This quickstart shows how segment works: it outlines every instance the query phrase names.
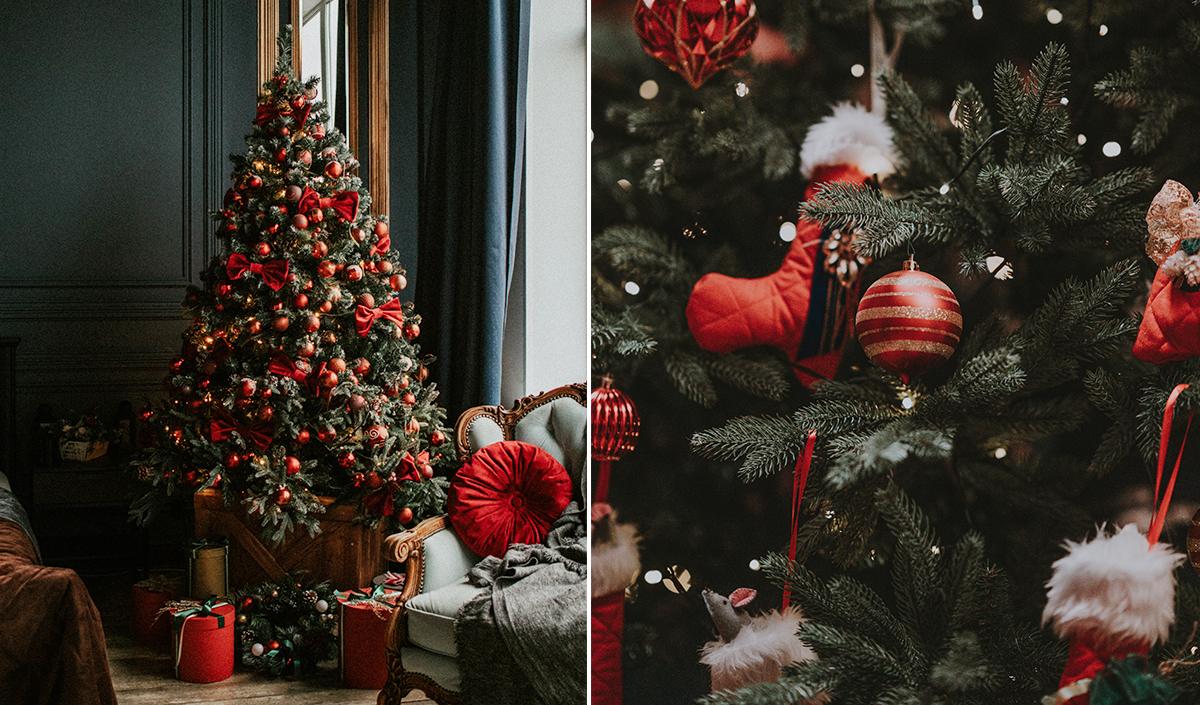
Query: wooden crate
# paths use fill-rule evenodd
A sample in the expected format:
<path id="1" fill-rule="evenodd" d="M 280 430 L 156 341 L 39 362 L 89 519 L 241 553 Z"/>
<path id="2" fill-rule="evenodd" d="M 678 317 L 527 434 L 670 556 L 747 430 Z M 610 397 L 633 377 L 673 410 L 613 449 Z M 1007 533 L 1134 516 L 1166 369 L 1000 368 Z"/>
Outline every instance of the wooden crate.
<path id="1" fill-rule="evenodd" d="M 226 507 L 219 491 L 211 489 L 196 493 L 194 501 L 196 539 L 211 539 L 224 536 L 229 538 L 229 557 L 230 587 L 234 589 L 271 580 L 276 582 L 290 571 L 306 569 L 309 579 L 330 581 L 335 590 L 369 586 L 373 577 L 385 572 L 386 565 L 382 544 L 385 532 L 383 523 L 373 531 L 352 522 L 357 513 L 351 506 L 332 506 L 333 499 L 321 499 L 328 506 L 320 524 L 322 532 L 312 539 L 304 529 L 290 534 L 282 545 L 274 547 L 262 543 L 259 518 L 249 516 L 240 506 Z"/>

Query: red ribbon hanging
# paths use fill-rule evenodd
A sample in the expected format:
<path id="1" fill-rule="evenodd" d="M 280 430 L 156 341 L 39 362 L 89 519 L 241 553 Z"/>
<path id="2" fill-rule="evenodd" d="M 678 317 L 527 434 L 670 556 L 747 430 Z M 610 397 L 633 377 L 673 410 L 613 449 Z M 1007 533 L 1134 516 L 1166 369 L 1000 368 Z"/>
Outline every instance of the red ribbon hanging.
<path id="1" fill-rule="evenodd" d="M 808 476 L 816 437 L 816 431 L 809 429 L 804 449 L 798 460 L 794 474 L 790 542 L 788 558 L 790 564 L 794 564 L 796 556 L 800 509 L 804 491 Z M 782 608 L 785 612 L 789 607 L 790 596 L 790 586 L 785 586 L 782 601 Z"/>
<path id="2" fill-rule="evenodd" d="M 257 105 L 255 124 L 259 126 L 265 126 L 280 117 L 291 117 L 294 121 L 294 127 L 298 129 L 302 127 L 308 118 L 312 105 L 307 103 L 298 109 L 289 104 L 282 108 L 278 108 L 268 105 Z"/>
<path id="3" fill-rule="evenodd" d="M 429 463 L 429 455 L 428 451 L 423 451 L 414 459 L 411 454 L 407 454 L 401 459 L 400 464 L 404 470 L 398 479 L 401 481 L 408 480 L 418 482 L 422 481 L 423 477 L 420 472 L 420 467 Z"/>
<path id="4" fill-rule="evenodd" d="M 390 248 L 390 235 L 386 233 L 379 236 L 374 244 L 370 247 L 369 254 L 372 256 L 381 256 L 386 254 Z"/>
<path id="5" fill-rule="evenodd" d="M 271 422 L 261 422 L 257 424 L 239 424 L 233 416 L 223 409 L 218 409 L 210 423 L 210 437 L 213 442 L 217 442 L 227 439 L 232 432 L 237 432 L 245 442 L 252 443 L 262 449 L 270 445 L 273 439 L 274 428 Z"/>
<path id="6" fill-rule="evenodd" d="M 1176 402 L 1179 396 L 1189 385 L 1184 383 L 1176 386 L 1170 394 L 1165 406 L 1161 431 L 1155 485 L 1155 502 L 1156 510 L 1148 534 L 1148 542 L 1152 546 L 1158 541 L 1164 524 L 1178 474 L 1192 419 L 1189 415 L 1172 472 L 1160 501 L 1159 496 Z"/>
<path id="7" fill-rule="evenodd" d="M 273 290 L 279 291 L 286 282 L 289 268 L 288 261 L 284 259 L 274 260 L 263 263 L 252 262 L 245 256 L 239 253 L 232 253 L 227 262 L 227 275 L 230 280 L 240 279 L 247 271 L 261 276 L 264 282 Z"/>
<path id="8" fill-rule="evenodd" d="M 272 373 L 291 378 L 302 384 L 307 384 L 308 373 L 306 369 L 302 369 L 285 355 L 281 353 L 270 362 L 268 370 Z M 311 367 L 304 363 L 306 368 Z"/>
<path id="9" fill-rule="evenodd" d="M 359 194 L 354 191 L 348 191 L 340 192 L 331 197 L 322 197 L 310 187 L 306 186 L 297 206 L 299 212 L 304 213 L 315 208 L 323 210 L 331 209 L 339 216 L 345 220 L 352 221 L 356 220 L 359 201 Z"/>
<path id="10" fill-rule="evenodd" d="M 376 514 L 383 516 L 388 516 L 392 514 L 394 509 L 394 495 L 399 483 L 388 481 L 381 488 L 363 497 L 362 502 L 363 506 L 368 510 Z"/>
<path id="11" fill-rule="evenodd" d="M 304 381 L 311 395 L 315 396 L 319 396 L 321 391 L 320 384 L 320 376 L 327 370 L 327 362 L 321 362 L 316 369 L 304 377 Z"/>
<path id="12" fill-rule="evenodd" d="M 391 299 L 381 307 L 373 308 L 360 304 L 357 308 L 355 318 L 357 331 L 363 338 L 367 335 L 374 321 L 381 318 L 391 320 L 401 325 L 404 320 L 404 315 L 401 302 L 397 299 Z"/>

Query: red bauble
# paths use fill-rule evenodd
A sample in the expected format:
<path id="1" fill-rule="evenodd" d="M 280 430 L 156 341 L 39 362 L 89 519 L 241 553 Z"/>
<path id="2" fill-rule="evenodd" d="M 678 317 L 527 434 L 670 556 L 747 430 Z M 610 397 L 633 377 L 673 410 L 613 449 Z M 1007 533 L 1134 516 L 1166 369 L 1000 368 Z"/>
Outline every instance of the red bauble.
<path id="1" fill-rule="evenodd" d="M 297 443 L 302 445 L 307 443 L 310 439 L 310 432 L 306 429 L 301 429 L 297 434 L 296 439 Z"/>
<path id="2" fill-rule="evenodd" d="M 256 390 L 256 382 L 251 379 L 243 379 L 240 384 L 239 391 L 240 396 L 245 397 L 249 397 L 253 395 Z"/>
<path id="3" fill-rule="evenodd" d="M 265 242 L 258 242 L 255 246 L 255 250 L 258 255 L 262 257 L 269 256 L 271 252 L 271 248 L 269 244 Z"/>
<path id="4" fill-rule="evenodd" d="M 223 465 L 230 468 L 234 468 L 240 465 L 242 461 L 242 457 L 237 453 L 233 451 L 229 451 L 224 454 L 223 461 Z"/>
<path id="5" fill-rule="evenodd" d="M 383 485 L 383 479 L 376 473 L 371 471 L 366 478 L 365 484 L 371 489 L 377 489 Z"/>
<path id="6" fill-rule="evenodd" d="M 294 97 L 290 101 L 293 108 L 299 110 L 303 108 L 307 102 L 307 98 L 303 93 Z"/>
<path id="7" fill-rule="evenodd" d="M 630 398 L 622 392 L 612 387 L 612 377 L 604 376 L 601 387 L 592 391 L 589 397 L 589 405 L 591 418 L 592 446 L 591 454 L 595 459 L 613 461 L 618 460 L 634 448 L 639 433 L 640 419 L 637 410 Z"/>
<path id="8" fill-rule="evenodd" d="M 331 388 L 337 385 L 338 381 L 338 374 L 328 370 L 320 375 L 319 379 L 320 385 L 327 388 Z"/>
<path id="9" fill-rule="evenodd" d="M 299 201 L 303 193 L 303 189 L 298 185 L 290 185 L 286 188 L 285 197 L 290 201 Z"/>
<path id="10" fill-rule="evenodd" d="M 219 228 L 219 234 L 225 235 L 229 235 L 237 231 L 237 225 L 235 221 L 231 220 L 225 220 Z"/>
<path id="11" fill-rule="evenodd" d="M 300 152 L 298 156 L 298 160 L 305 164 L 306 166 L 310 166 L 312 162 L 312 154 L 307 150 L 305 150 Z"/>
<path id="12" fill-rule="evenodd" d="M 405 276 L 401 274 L 395 274 L 389 280 L 389 284 L 393 290 L 399 291 L 404 289 L 407 285 L 407 280 Z"/>
<path id="13" fill-rule="evenodd" d="M 321 323 L 321 319 L 315 315 L 306 316 L 304 326 L 305 330 L 310 333 L 319 330 Z"/>
<path id="14" fill-rule="evenodd" d="M 319 277 L 326 278 L 333 276 L 336 271 L 336 268 L 334 264 L 328 260 L 324 260 L 318 264 L 317 270 Z"/>
<path id="15" fill-rule="evenodd" d="M 311 357 L 315 352 L 315 344 L 310 340 L 306 340 L 300 344 L 296 353 L 302 357 Z"/>
<path id="16" fill-rule="evenodd" d="M 318 123 L 311 128 L 311 135 L 313 139 L 319 140 L 325 138 L 325 125 Z"/>
<path id="17" fill-rule="evenodd" d="M 431 433 L 429 441 L 431 445 L 436 446 L 440 446 L 446 439 L 445 434 L 440 430 L 436 430 Z"/>
<path id="18" fill-rule="evenodd" d="M 429 479 L 433 477 L 434 472 L 432 466 L 428 464 L 423 464 L 420 469 L 420 473 L 425 479 Z"/>
<path id="19" fill-rule="evenodd" d="M 694 89 L 698 88 L 716 73 L 731 64 L 748 51 L 758 32 L 759 20 L 753 0 L 641 0 L 635 4 L 634 25 L 646 51 L 683 77 Z"/>
<path id="20" fill-rule="evenodd" d="M 350 229 L 350 235 L 353 240 L 360 243 L 364 241 L 366 236 L 366 232 L 361 228 L 355 227 Z"/>
<path id="21" fill-rule="evenodd" d="M 328 369 L 338 373 L 344 372 L 347 367 L 345 360 L 339 357 L 334 357 L 328 361 Z"/>
<path id="22" fill-rule="evenodd" d="M 417 368 L 415 375 L 418 381 L 423 382 L 427 379 L 429 373 L 428 368 L 422 365 Z"/>
<path id="23" fill-rule="evenodd" d="M 381 221 L 377 221 L 374 225 L 374 230 L 376 235 L 379 236 L 387 235 L 389 231 L 387 223 Z"/>
<path id="24" fill-rule="evenodd" d="M 290 502 L 291 494 L 287 488 L 278 488 L 274 494 L 274 500 L 277 505 L 285 506 Z M 276 645 L 270 648 L 278 648 L 278 646 Z M 277 642 L 272 642 L 272 644 L 277 644 Z"/>
<path id="25" fill-rule="evenodd" d="M 319 259 L 324 258 L 328 253 L 328 245 L 323 241 L 314 241 L 311 247 L 313 257 Z"/>
<path id="26" fill-rule="evenodd" d="M 408 507 L 404 507 L 395 513 L 397 520 L 402 524 L 407 524 L 412 521 L 414 515 L 412 509 Z"/>
<path id="27" fill-rule="evenodd" d="M 361 280 L 363 276 L 363 268 L 359 265 L 349 265 L 345 270 L 347 280 L 353 282 Z"/>
<path id="28" fill-rule="evenodd" d="M 285 314 L 276 317 L 273 321 L 273 326 L 276 331 L 283 332 L 289 327 L 290 323 L 289 317 Z"/>
<path id="29" fill-rule="evenodd" d="M 410 392 L 406 392 L 401 398 L 402 402 L 403 403 L 410 406 L 414 404 L 416 400 L 415 395 Z"/>
<path id="30" fill-rule="evenodd" d="M 403 333 L 406 338 L 410 339 L 414 339 L 418 337 L 420 333 L 420 328 L 418 324 L 414 323 L 405 323 L 403 326 Z"/>
<path id="31" fill-rule="evenodd" d="M 937 367 L 953 355 L 962 331 L 962 318 L 958 302 L 953 292 L 937 277 L 918 271 L 916 263 L 910 259 L 901 270 L 882 277 L 869 287 L 863 295 L 857 311 L 855 323 L 859 341 L 866 355 L 879 366 L 900 376 L 906 385 L 914 377 Z"/>
<path id="32" fill-rule="evenodd" d="M 293 456 L 288 456 L 283 460 L 287 475 L 296 475 L 301 469 L 301 463 L 299 459 Z"/>
<path id="33" fill-rule="evenodd" d="M 350 411 L 360 411 L 366 407 L 366 398 L 359 394 L 352 394 L 348 402 L 348 407 Z"/>
<path id="34" fill-rule="evenodd" d="M 340 163 L 335 161 L 327 164 L 325 170 L 326 175 L 332 178 L 337 178 L 341 176 L 343 172 L 343 165 Z"/>
<path id="35" fill-rule="evenodd" d="M 358 298 L 358 303 L 369 308 L 375 308 L 375 300 L 372 294 L 368 293 L 362 293 Z"/>
<path id="36" fill-rule="evenodd" d="M 355 454 L 351 451 L 343 451 L 338 454 L 337 459 L 338 462 L 342 467 L 347 468 L 353 467 L 356 461 Z"/>
<path id="37" fill-rule="evenodd" d="M 224 297 L 229 295 L 232 291 L 232 287 L 230 284 L 222 282 L 214 285 L 213 288 L 214 293 L 219 297 Z"/>
<path id="38" fill-rule="evenodd" d="M 323 220 L 323 210 L 316 208 L 312 208 L 308 213 L 308 217 L 311 223 L 316 224 L 320 224 Z"/>
<path id="39" fill-rule="evenodd" d="M 415 419 L 410 419 L 406 426 L 406 432 L 409 434 L 414 434 L 418 433 L 420 429 L 419 422 Z"/>
<path id="40" fill-rule="evenodd" d="M 309 225 L 309 219 L 303 214 L 295 214 L 292 219 L 292 226 L 299 230 L 306 230 Z"/>
<path id="41" fill-rule="evenodd" d="M 393 266 L 391 262 L 387 260 L 381 260 L 376 264 L 376 268 L 379 273 L 383 274 L 387 274 L 391 272 L 393 268 Z"/>
<path id="42" fill-rule="evenodd" d="M 396 388 L 401 389 L 406 389 L 410 384 L 410 378 L 406 375 L 401 375 L 397 380 L 395 384 Z"/>
<path id="43" fill-rule="evenodd" d="M 333 303 L 329 301 L 325 301 L 320 304 L 319 309 L 322 313 L 327 313 L 331 311 L 333 307 Z"/>
<path id="44" fill-rule="evenodd" d="M 337 438 L 337 431 L 330 425 L 327 424 L 318 429 L 317 434 L 319 440 L 324 443 L 328 443 Z"/>
<path id="45" fill-rule="evenodd" d="M 277 134 L 281 136 L 286 137 L 290 135 L 290 129 L 286 126 L 282 126 L 277 130 Z"/>
<path id="46" fill-rule="evenodd" d="M 371 366 L 370 361 L 365 358 L 358 358 L 353 369 L 356 374 L 363 375 L 367 374 L 369 371 Z"/>
<path id="47" fill-rule="evenodd" d="M 275 160 L 280 163 L 287 161 L 288 157 L 288 150 L 285 148 L 280 148 L 275 155 Z"/>
<path id="48" fill-rule="evenodd" d="M 247 186 L 250 188 L 261 188 L 263 184 L 262 178 L 256 175 L 251 175 L 247 181 Z"/>
<path id="49" fill-rule="evenodd" d="M 377 447 L 383 445 L 386 441 L 389 435 L 388 428 L 381 424 L 375 424 L 367 428 L 367 437 L 369 445 Z"/>
<path id="50" fill-rule="evenodd" d="M 302 309 L 308 306 L 309 300 L 308 295 L 301 293 L 295 297 L 294 302 L 295 307 Z"/>

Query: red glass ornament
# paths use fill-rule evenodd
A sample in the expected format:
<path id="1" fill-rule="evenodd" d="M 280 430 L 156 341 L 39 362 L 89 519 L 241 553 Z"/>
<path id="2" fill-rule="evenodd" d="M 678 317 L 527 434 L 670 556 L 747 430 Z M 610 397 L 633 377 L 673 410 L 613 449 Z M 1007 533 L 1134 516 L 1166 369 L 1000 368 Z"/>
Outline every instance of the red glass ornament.
<path id="1" fill-rule="evenodd" d="M 229 235 L 237 231 L 237 225 L 235 221 L 231 220 L 224 221 L 219 229 L 219 234 L 225 235 Z"/>
<path id="2" fill-rule="evenodd" d="M 635 5 L 634 26 L 646 51 L 683 77 L 692 88 L 698 88 L 719 71 L 734 62 L 748 51 L 758 32 L 759 20 L 753 0 L 640 0 Z"/>
<path id="3" fill-rule="evenodd" d="M 294 300 L 294 304 L 296 308 L 305 308 L 309 302 L 309 297 L 305 294 L 301 293 L 296 296 Z"/>
<path id="4" fill-rule="evenodd" d="M 297 354 L 303 357 L 311 357 L 315 352 L 315 344 L 310 340 L 306 340 L 301 343 L 297 350 Z"/>
<path id="5" fill-rule="evenodd" d="M 319 440 L 324 443 L 328 443 L 337 438 L 337 431 L 330 425 L 326 425 L 318 429 L 317 435 Z"/>
<path id="6" fill-rule="evenodd" d="M 439 446 L 444 442 L 446 438 L 444 433 L 440 430 L 436 430 L 431 433 L 430 439 L 430 444 L 434 446 Z"/>
<path id="7" fill-rule="evenodd" d="M 347 367 L 345 360 L 339 357 L 333 357 L 328 362 L 328 369 L 338 373 L 344 372 Z"/>
<path id="8" fill-rule="evenodd" d="M 593 390 L 589 397 L 592 439 L 591 455 L 600 462 L 600 471 L 595 491 L 595 502 L 606 502 L 612 461 L 619 459 L 634 449 L 640 427 L 640 417 L 631 399 L 621 391 L 612 387 L 612 377 L 605 375 L 600 388 Z"/>
<path id="9" fill-rule="evenodd" d="M 346 276 L 348 281 L 355 282 L 361 280 L 363 276 L 363 268 L 359 265 L 351 265 L 346 268 Z"/>
<path id="10" fill-rule="evenodd" d="M 303 163 L 307 166 L 310 166 L 312 162 L 312 154 L 307 150 L 302 150 L 298 156 L 298 160 Z"/>
<path id="11" fill-rule="evenodd" d="M 268 256 L 271 252 L 271 248 L 269 244 L 265 242 L 258 242 L 255 246 L 255 250 L 258 255 L 262 257 Z"/>
<path id="12" fill-rule="evenodd" d="M 348 407 L 350 411 L 360 411 L 366 407 L 366 398 L 359 394 L 352 394 L 348 402 Z"/>
<path id="13" fill-rule="evenodd" d="M 936 277 L 919 271 L 915 262 L 910 257 L 903 269 L 880 278 L 864 292 L 858 308 L 855 323 L 859 340 L 867 356 L 879 366 L 900 376 L 907 385 L 912 378 L 939 366 L 953 354 L 962 332 L 962 317 L 958 302 L 952 290 Z"/>
<path id="14" fill-rule="evenodd" d="M 328 245 L 323 241 L 315 241 L 312 245 L 312 257 L 319 259 L 324 258 L 328 253 Z"/>
<path id="15" fill-rule="evenodd" d="M 376 221 L 374 225 L 374 231 L 377 236 L 382 236 L 388 234 L 389 231 L 387 223 L 380 221 Z"/>
<path id="16" fill-rule="evenodd" d="M 422 365 L 417 368 L 415 375 L 418 381 L 424 382 L 427 378 L 429 373 L 428 368 Z"/>
<path id="17" fill-rule="evenodd" d="M 302 188 L 298 185 L 289 185 L 286 190 L 285 195 L 288 201 L 298 201 L 303 194 Z"/>
<path id="18" fill-rule="evenodd" d="M 308 217 L 303 214 L 296 214 L 292 219 L 292 223 L 293 227 L 299 230 L 306 230 L 309 225 Z"/>
<path id="19" fill-rule="evenodd" d="M 339 465 L 345 468 L 353 467 L 356 461 L 354 453 L 350 451 L 343 451 L 339 453 L 337 458 Z"/>
<path id="20" fill-rule="evenodd" d="M 262 187 L 263 183 L 262 178 L 256 175 L 249 176 L 247 183 L 248 187 L 256 189 Z"/>
<path id="21" fill-rule="evenodd" d="M 369 372 L 371 365 L 370 361 L 365 358 L 358 358 L 355 363 L 354 372 L 360 375 L 364 375 Z"/>
<path id="22" fill-rule="evenodd" d="M 286 137 L 290 135 L 290 129 L 286 126 L 282 126 L 277 130 L 277 134 Z"/>
<path id="23" fill-rule="evenodd" d="M 253 395 L 256 390 L 256 382 L 251 379 L 243 379 L 240 384 L 239 391 L 240 396 L 245 397 L 249 397 Z"/>
<path id="24" fill-rule="evenodd" d="M 289 490 L 285 488 L 278 488 L 274 494 L 274 500 L 277 505 L 285 506 L 290 502 L 291 494 Z M 272 646 L 272 648 L 278 648 L 278 646 Z M 272 644 L 277 644 L 277 642 L 272 642 Z"/>
<path id="25" fill-rule="evenodd" d="M 311 128 L 311 134 L 312 138 L 319 140 L 325 138 L 325 125 L 318 123 Z"/>
<path id="26" fill-rule="evenodd" d="M 291 456 L 286 456 L 284 462 L 285 468 L 287 475 L 293 475 L 298 473 L 301 468 L 301 464 L 298 458 Z"/>
<path id="27" fill-rule="evenodd" d="M 327 388 L 331 388 L 337 385 L 338 381 L 338 377 L 337 373 L 328 370 L 321 374 L 319 379 L 320 385 Z"/>
<path id="28" fill-rule="evenodd" d="M 366 232 L 361 228 L 355 227 L 350 229 L 350 235 L 353 240 L 360 243 L 364 241 L 366 236 Z"/>
<path id="29" fill-rule="evenodd" d="M 310 432 L 306 429 L 302 429 L 298 431 L 296 437 L 297 443 L 302 445 L 307 443 L 310 439 Z"/>
<path id="30" fill-rule="evenodd" d="M 321 319 L 315 315 L 310 315 L 305 318 L 304 328 L 308 332 L 315 332 L 321 327 Z"/>
<path id="31" fill-rule="evenodd" d="M 276 331 L 283 332 L 289 327 L 290 323 L 289 317 L 285 314 L 276 317 L 273 321 L 273 326 Z"/>
<path id="32" fill-rule="evenodd" d="M 325 170 L 326 175 L 332 178 L 337 178 L 341 176 L 343 172 L 343 167 L 341 163 L 335 161 L 327 164 Z"/>
<path id="33" fill-rule="evenodd" d="M 406 426 L 406 431 L 410 434 L 414 434 L 418 433 L 420 429 L 419 422 L 415 419 L 410 419 Z"/>
<path id="34" fill-rule="evenodd" d="M 373 295 L 369 293 L 362 293 L 358 298 L 358 303 L 369 308 L 374 308 L 376 303 Z"/>
<path id="35" fill-rule="evenodd" d="M 405 323 L 403 327 L 403 333 L 406 338 L 410 339 L 414 339 L 418 337 L 420 333 L 420 328 L 418 324 L 414 323 Z"/>
<path id="36" fill-rule="evenodd" d="M 375 424 L 367 428 L 367 435 L 369 445 L 377 447 L 383 445 L 386 441 L 389 435 L 388 428 L 381 424 Z"/>
<path id="37" fill-rule="evenodd" d="M 336 270 L 335 265 L 328 260 L 324 260 L 318 264 L 317 271 L 319 276 L 325 278 L 332 277 Z"/>
<path id="38" fill-rule="evenodd" d="M 432 466 L 428 464 L 423 464 L 420 469 L 420 472 L 423 478 L 428 479 L 432 478 L 434 473 Z"/>
<path id="39" fill-rule="evenodd" d="M 323 313 L 327 313 L 333 309 L 333 303 L 329 301 L 325 301 L 317 308 Z"/>
<path id="40" fill-rule="evenodd" d="M 393 266 L 391 262 L 387 260 L 382 260 L 376 263 L 376 268 L 380 274 L 388 274 L 393 270 Z"/>
<path id="41" fill-rule="evenodd" d="M 407 524 L 412 521 L 414 515 L 412 509 L 408 507 L 402 507 L 396 514 L 397 520 L 402 524 Z"/>
<path id="42" fill-rule="evenodd" d="M 414 404 L 416 400 L 415 395 L 410 392 L 408 392 L 402 395 L 402 403 L 410 406 Z"/>
<path id="43" fill-rule="evenodd" d="M 311 223 L 316 224 L 320 224 L 323 220 L 323 210 L 316 208 L 312 208 L 308 213 L 308 217 Z"/>

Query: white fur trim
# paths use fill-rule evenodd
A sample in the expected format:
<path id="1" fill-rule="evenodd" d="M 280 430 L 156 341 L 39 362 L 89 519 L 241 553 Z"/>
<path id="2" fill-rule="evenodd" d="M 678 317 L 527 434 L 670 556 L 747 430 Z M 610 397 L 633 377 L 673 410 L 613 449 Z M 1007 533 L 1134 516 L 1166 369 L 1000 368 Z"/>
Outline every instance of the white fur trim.
<path id="1" fill-rule="evenodd" d="M 878 174 L 881 178 L 894 172 L 897 159 L 892 142 L 892 131 L 882 116 L 871 113 L 862 107 L 848 103 L 841 103 L 833 106 L 833 113 L 810 127 L 800 150 L 802 176 L 811 177 L 814 168 L 821 165 L 854 164 L 867 175 Z"/>
<path id="2" fill-rule="evenodd" d="M 792 663 L 816 658 L 814 652 L 801 642 L 796 633 L 802 617 L 800 611 L 794 606 L 782 613 L 774 610 L 751 618 L 750 624 L 743 628 L 734 639 L 728 642 L 720 640 L 706 643 L 701 650 L 701 663 L 710 666 L 713 690 L 733 689 L 758 682 L 775 682 L 780 676 L 782 667 Z"/>
<path id="3" fill-rule="evenodd" d="M 1113 536 L 1102 530 L 1094 540 L 1078 543 L 1066 541 L 1068 553 L 1053 564 L 1053 574 L 1048 583 L 1048 600 L 1042 616 L 1042 624 L 1052 620 L 1055 632 L 1060 638 L 1087 632 L 1119 639 L 1138 639 L 1153 643 L 1165 639 L 1174 620 L 1174 588 L 1173 571 L 1185 558 L 1162 542 L 1148 547 L 1146 536 L 1133 525 L 1127 525 Z"/>
<path id="4" fill-rule="evenodd" d="M 601 597 L 618 590 L 624 590 L 635 581 L 640 571 L 640 561 L 636 531 L 632 525 L 616 523 L 612 529 L 612 541 L 592 546 L 589 569 L 592 597 Z"/>

